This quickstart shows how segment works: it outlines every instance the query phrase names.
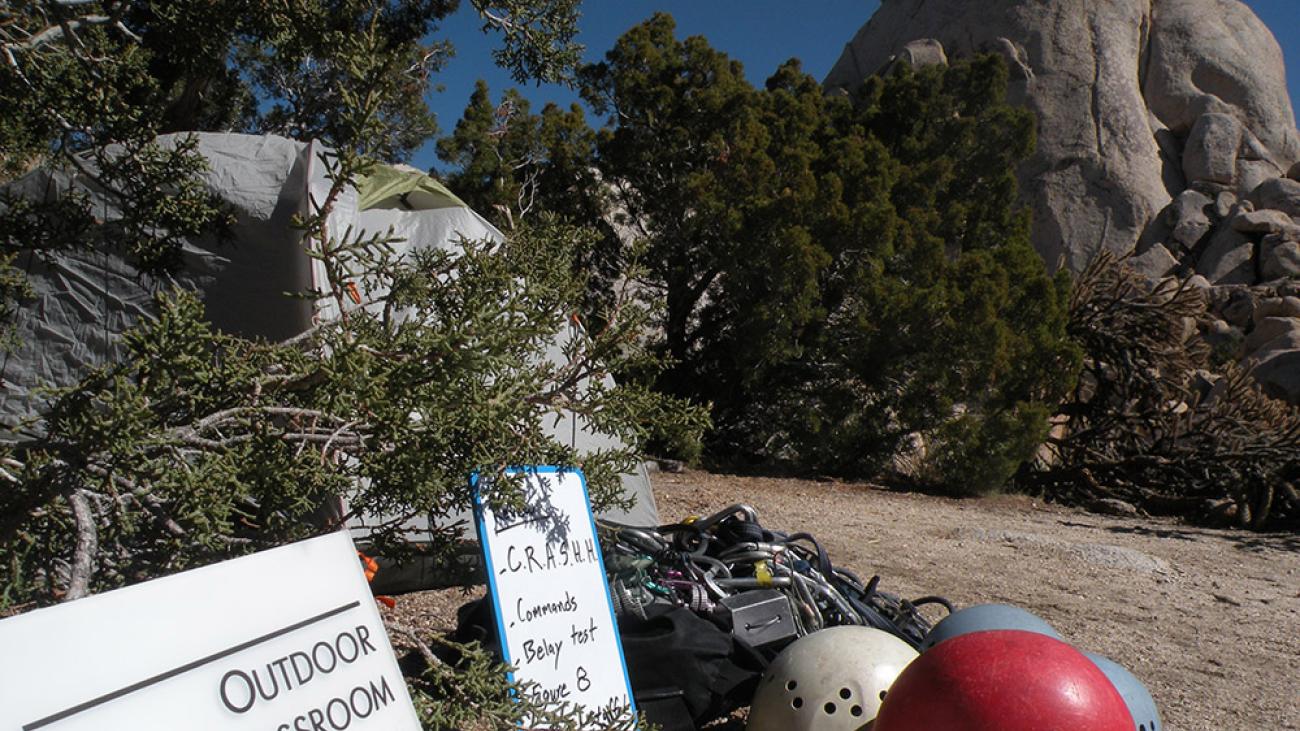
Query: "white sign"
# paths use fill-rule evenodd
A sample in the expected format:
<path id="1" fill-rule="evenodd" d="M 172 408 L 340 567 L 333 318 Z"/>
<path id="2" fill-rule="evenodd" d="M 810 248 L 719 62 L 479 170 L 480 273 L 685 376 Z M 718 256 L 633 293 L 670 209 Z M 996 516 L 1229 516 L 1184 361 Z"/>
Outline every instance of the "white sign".
<path id="1" fill-rule="evenodd" d="M 302 731 L 421 731 L 417 718 L 349 535 L 340 532 L 22 615 L 0 621 L 0 731 L 199 731 L 203 730 Z"/>
<path id="2" fill-rule="evenodd" d="M 517 515 L 496 514 L 479 497 L 486 485 L 480 480 L 475 487 L 476 515 L 504 659 L 518 667 L 513 679 L 536 682 L 531 699 L 552 707 L 566 702 L 609 722 L 632 710 L 631 693 L 583 474 L 577 470 L 548 467 L 532 467 L 509 472 L 525 479 L 526 508 Z"/>

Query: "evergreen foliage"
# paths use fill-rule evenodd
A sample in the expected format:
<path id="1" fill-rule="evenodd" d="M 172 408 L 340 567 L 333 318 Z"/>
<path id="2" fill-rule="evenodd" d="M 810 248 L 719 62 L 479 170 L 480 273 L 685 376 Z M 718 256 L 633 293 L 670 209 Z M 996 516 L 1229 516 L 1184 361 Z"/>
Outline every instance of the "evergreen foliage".
<path id="1" fill-rule="evenodd" d="M 603 177 L 613 185 L 622 214 L 645 243 L 644 259 L 650 269 L 645 285 L 654 289 L 664 302 L 663 338 L 665 351 L 676 363 L 660 387 L 683 394 L 688 392 L 683 381 L 699 339 L 695 320 L 701 302 L 727 265 L 741 257 L 739 235 L 744 215 L 737 204 L 753 180 L 745 176 L 754 157 L 732 147 L 752 145 L 763 130 L 754 122 L 754 89 L 745 81 L 741 65 L 715 50 L 700 36 L 679 42 L 674 35 L 675 24 L 669 15 L 657 14 L 620 37 L 604 62 L 582 70 L 583 95 L 599 114 L 607 114 L 612 123 L 601 131 L 597 158 Z"/>
<path id="2" fill-rule="evenodd" d="M 130 139 L 149 140 L 161 133 L 198 130 L 273 132 L 300 139 L 315 138 L 332 145 L 357 144 L 373 157 L 387 161 L 403 160 L 438 130 L 423 99 L 453 49 L 450 41 L 436 39 L 440 21 L 460 6 L 459 0 L 311 0 L 271 4 L 254 0 L 95 0 L 90 2 L 26 1 L 12 4 L 0 33 L 8 55 L 0 83 L 0 102 L 8 109 L 0 133 L 0 180 L 65 149 L 85 151 Z M 565 80 L 582 50 L 574 41 L 579 0 L 470 0 L 486 31 L 496 31 L 503 41 L 495 56 L 518 79 Z M 384 122 L 382 134 L 346 128 L 337 109 L 368 101 L 375 103 L 372 115 Z"/>
<path id="3" fill-rule="evenodd" d="M 26 431 L 32 437 L 0 448 L 0 610 L 6 613 L 115 587 L 334 528 L 310 518 L 327 496 L 351 493 L 351 508 L 400 515 L 449 513 L 468 504 L 467 475 L 519 463 L 578 464 L 578 455 L 545 435 L 542 420 L 564 409 L 631 446 L 582 458 L 594 500 L 608 502 L 618 494 L 617 481 L 652 428 L 699 432 L 700 413 L 635 385 L 602 387 L 608 368 L 649 367 L 639 336 L 646 312 L 616 293 L 603 302 L 601 328 L 575 335 L 559 363 L 542 355 L 555 334 L 566 329 L 589 287 L 587 274 L 568 265 L 592 249 L 592 234 L 539 215 L 504 243 L 464 241 L 461 253 L 429 252 L 407 261 L 394 258 L 390 232 L 331 232 L 324 223 L 340 195 L 377 160 L 399 160 L 433 133 L 432 119 L 421 100 L 447 47 L 427 39 L 455 0 L 306 0 L 294 2 L 33 1 L 16 4 L 1 24 L 0 181 L 40 165 L 59 168 L 121 201 L 117 215 L 97 217 L 75 192 L 34 201 L 7 195 L 0 202 L 1 314 L 11 316 L 27 303 L 18 255 L 54 257 L 68 247 L 111 247 L 130 256 L 146 278 L 179 265 L 179 242 L 197 232 L 219 230 L 228 215 L 197 178 L 205 164 L 192 142 L 160 147 L 155 135 L 177 129 L 273 130 L 296 137 L 319 137 L 337 151 L 325 163 L 332 188 L 300 221 L 307 253 L 324 264 L 329 285 L 301 296 L 346 299 L 346 281 L 361 269 L 382 299 L 283 343 L 252 342 L 212 330 L 192 294 L 161 291 L 155 317 L 124 336 L 124 359 L 54 393 L 51 408 Z M 474 0 L 485 25 L 504 36 L 500 58 L 517 77 L 562 78 L 575 57 L 576 0 Z M 474 699 L 483 722 L 505 728 L 525 716 L 556 718 L 555 727 L 579 727 L 567 709 L 540 709 L 519 703 L 500 668 L 473 651 L 463 672 L 437 666 L 412 686 L 423 717 L 431 725 L 464 712 L 448 705 Z M 520 499 L 508 481 L 488 499 L 505 506 Z M 380 531 L 380 551 L 396 529 L 397 521 Z"/>
<path id="4" fill-rule="evenodd" d="M 741 67 L 697 38 L 675 39 L 672 19 L 660 14 L 624 34 L 604 61 L 582 71 L 586 99 L 610 118 L 599 139 L 596 163 L 645 241 L 649 288 L 663 297 L 662 346 L 674 365 L 656 384 L 671 393 L 711 403 L 716 424 L 710 443 L 715 456 L 849 475 L 875 475 L 916 431 L 934 446 L 928 477 L 962 492 L 982 492 L 1000 487 L 1046 432 L 1046 415 L 1072 382 L 1079 354 L 1065 337 L 1066 280 L 1051 280 L 1029 242 L 1027 216 L 1016 207 L 1015 165 L 1033 150 L 1032 116 L 1005 104 L 1006 69 L 993 56 L 869 79 L 854 99 L 830 98 L 793 61 L 784 65 L 757 91 L 745 82 Z"/>
<path id="5" fill-rule="evenodd" d="M 1006 69 L 995 56 L 868 79 L 853 98 L 831 97 L 792 60 L 778 68 L 761 90 L 747 83 L 742 67 L 699 37 L 677 39 L 672 17 L 659 13 L 621 36 L 603 60 L 579 71 L 583 97 L 607 121 L 593 142 L 577 116 L 565 120 L 567 147 L 538 135 L 539 119 L 514 114 L 527 105 L 513 90 L 494 108 L 483 85 L 476 90 L 454 135 L 439 144 L 444 159 L 459 166 L 453 177 L 498 207 L 545 194 L 551 184 L 566 192 L 552 206 L 584 222 L 599 218 L 622 231 L 622 245 L 646 265 L 640 293 L 659 307 L 657 344 L 672 366 L 652 380 L 658 390 L 711 405 L 715 428 L 708 439 L 712 457 L 725 463 L 775 465 L 846 475 L 876 475 L 919 434 L 931 445 L 924 477 L 965 493 L 998 489 L 1046 434 L 1047 415 L 1072 384 L 1080 356 L 1065 334 L 1066 279 L 1051 279 L 1029 242 L 1028 216 L 1017 207 L 1015 168 L 1034 148 L 1032 115 L 1005 104 Z"/>
<path id="6" fill-rule="evenodd" d="M 454 166 L 447 178 L 448 185 L 471 206 L 507 232 L 542 212 L 567 221 L 577 223 L 598 234 L 592 245 L 576 249 L 570 264 L 587 279 L 588 285 L 580 312 L 585 325 L 596 330 L 605 325 L 603 317 L 616 297 L 615 290 L 636 262 L 623 251 L 609 211 L 611 196 L 595 164 L 596 132 L 588 126 L 583 109 L 575 103 L 567 111 L 548 103 L 539 114 L 532 114 L 529 102 L 518 90 L 508 89 L 494 105 L 487 84 L 480 80 L 452 134 L 437 141 L 438 157 Z"/>
<path id="7" fill-rule="evenodd" d="M 593 166 L 596 134 L 587 124 L 582 108 L 574 104 L 567 112 L 554 104 L 546 104 L 540 115 L 532 114 L 530 102 L 515 89 L 508 89 L 494 105 L 487 84 L 479 80 L 452 134 L 437 141 L 438 157 L 455 167 L 447 177 L 448 185 L 474 209 L 481 211 L 500 228 L 507 229 L 542 211 L 593 226 L 600 225 L 602 208 L 600 177 Z"/>

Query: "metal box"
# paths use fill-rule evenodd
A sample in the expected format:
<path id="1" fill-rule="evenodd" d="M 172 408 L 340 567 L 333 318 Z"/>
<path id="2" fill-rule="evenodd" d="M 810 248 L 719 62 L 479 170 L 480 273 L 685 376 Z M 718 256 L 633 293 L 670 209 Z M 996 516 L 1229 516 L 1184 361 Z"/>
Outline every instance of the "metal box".
<path id="1" fill-rule="evenodd" d="M 733 635 L 755 647 L 763 647 L 786 642 L 795 638 L 798 633 L 790 602 L 782 592 L 770 589 L 755 589 L 723 598 L 719 603 L 730 615 Z"/>

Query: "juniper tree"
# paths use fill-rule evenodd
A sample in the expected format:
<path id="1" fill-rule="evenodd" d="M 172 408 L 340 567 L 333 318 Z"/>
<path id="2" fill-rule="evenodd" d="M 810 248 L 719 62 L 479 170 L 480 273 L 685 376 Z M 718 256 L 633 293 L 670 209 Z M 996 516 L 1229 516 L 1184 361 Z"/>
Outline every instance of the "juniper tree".
<path id="1" fill-rule="evenodd" d="M 589 278 L 581 310 L 582 319 L 592 328 L 603 327 L 603 314 L 614 297 L 614 290 L 629 265 L 629 256 L 621 244 L 610 213 L 611 197 L 596 165 L 596 132 L 588 125 L 582 108 L 574 103 L 567 111 L 552 103 L 545 104 L 540 114 L 533 114 L 526 96 L 514 89 L 506 90 L 495 105 L 485 81 L 479 80 L 452 134 L 438 140 L 438 156 L 452 167 L 446 179 L 460 197 L 506 231 L 543 212 L 581 225 L 599 233 L 592 245 L 575 251 L 572 266 Z"/>
<path id="2" fill-rule="evenodd" d="M 673 365 L 656 384 L 670 393 L 711 401 L 717 430 L 710 437 L 715 456 L 845 474 L 876 474 L 916 431 L 934 444 L 927 476 L 963 491 L 995 490 L 1045 435 L 1049 406 L 1065 393 L 1077 368 L 1077 351 L 1065 337 L 1066 280 L 1052 281 L 1028 241 L 1028 218 L 1016 206 L 1014 168 L 1033 148 L 1032 116 L 1005 104 L 1006 70 L 994 57 L 870 79 L 854 98 L 829 97 L 794 63 L 785 65 L 758 91 L 745 82 L 741 67 L 698 37 L 678 40 L 672 18 L 659 14 L 627 32 L 601 62 L 581 71 L 585 97 L 609 118 L 598 143 L 598 166 L 645 243 L 649 290 L 663 297 L 662 346 Z"/>
<path id="3" fill-rule="evenodd" d="M 438 156 L 452 167 L 446 179 L 462 198 L 505 229 L 541 210 L 593 225 L 601 222 L 604 208 L 601 182 L 595 168 L 595 132 L 587 124 L 582 107 L 573 104 L 567 111 L 552 103 L 545 104 L 540 114 L 532 114 L 530 101 L 516 89 L 507 89 L 495 104 L 486 82 L 479 80 L 451 134 L 437 141 Z"/>
<path id="4" fill-rule="evenodd" d="M 602 61 L 581 70 L 584 99 L 609 120 L 598 141 L 599 168 L 612 188 L 626 221 L 642 239 L 651 275 L 643 284 L 658 291 L 664 304 L 662 326 L 664 350 L 676 363 L 659 386 L 679 393 L 697 340 L 694 318 L 697 308 L 727 263 L 739 256 L 737 233 L 740 218 L 729 192 L 742 181 L 729 149 L 743 141 L 742 125 L 755 92 L 744 78 L 742 66 L 711 47 L 702 36 L 678 41 L 672 16 L 659 13 L 623 34 Z"/>

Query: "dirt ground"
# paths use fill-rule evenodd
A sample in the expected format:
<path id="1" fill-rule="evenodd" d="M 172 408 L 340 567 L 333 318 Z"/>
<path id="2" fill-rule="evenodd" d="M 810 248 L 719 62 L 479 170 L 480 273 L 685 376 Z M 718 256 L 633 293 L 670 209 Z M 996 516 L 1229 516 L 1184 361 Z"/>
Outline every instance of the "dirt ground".
<path id="1" fill-rule="evenodd" d="M 1162 519 L 1109 517 L 1053 506 L 1019 496 L 958 500 L 888 491 L 863 484 L 730 476 L 691 471 L 651 474 L 661 517 L 666 523 L 692 515 L 708 515 L 739 501 L 754 506 L 766 528 L 813 533 L 836 562 L 863 576 L 881 575 L 880 589 L 910 598 L 939 593 L 960 606 L 989 602 L 1014 603 L 1042 616 L 1076 647 L 1106 655 L 1130 669 L 1151 691 L 1169 731 L 1218 731 L 1300 729 L 1300 536 L 1205 529 Z M 451 626 L 464 594 L 454 591 L 400 596 L 397 618 L 430 629 Z"/>

